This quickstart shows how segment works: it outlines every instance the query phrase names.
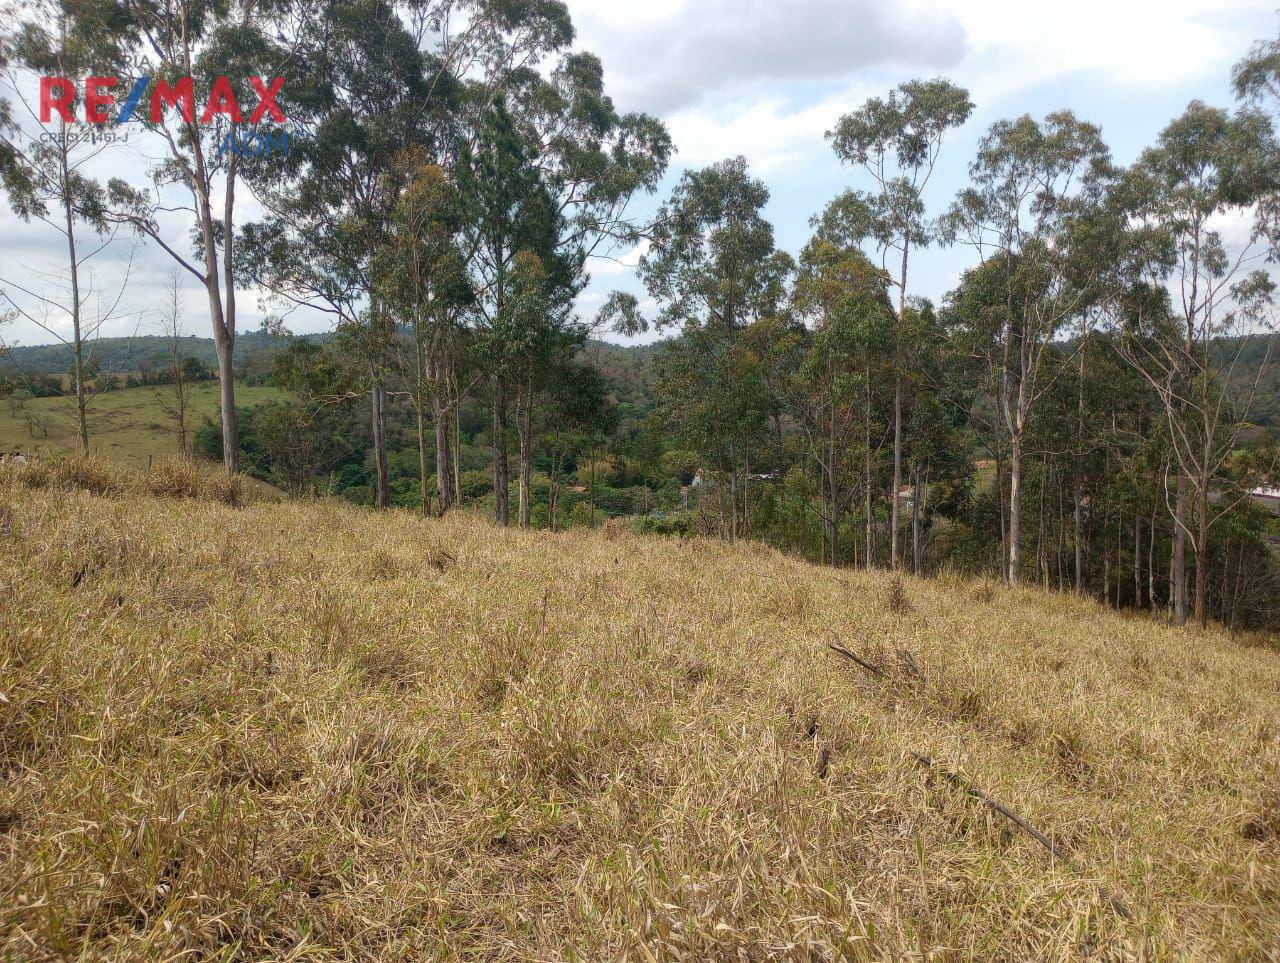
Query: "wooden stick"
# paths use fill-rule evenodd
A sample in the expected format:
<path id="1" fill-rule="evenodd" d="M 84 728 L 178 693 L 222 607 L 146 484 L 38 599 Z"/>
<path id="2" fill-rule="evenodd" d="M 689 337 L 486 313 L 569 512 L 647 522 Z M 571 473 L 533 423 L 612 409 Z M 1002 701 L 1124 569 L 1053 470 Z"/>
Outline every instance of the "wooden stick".
<path id="1" fill-rule="evenodd" d="M 929 756 L 912 751 L 912 755 L 924 767 L 943 776 L 946 780 L 986 805 L 1024 831 L 1075 873 L 1085 875 L 1076 862 L 1050 839 L 1022 817 L 998 800 L 986 793 L 965 777 L 940 765 Z M 885 671 L 838 644 L 829 643 L 829 649 L 852 661 L 876 677 L 887 679 Z M 1098 884 L 1099 893 L 1106 898 L 1118 915 L 1127 920 L 1133 920 L 1133 914 L 1124 903 L 1103 885 Z"/>
<path id="2" fill-rule="evenodd" d="M 872 674 L 881 678 L 885 678 L 886 674 L 883 670 L 871 663 L 863 659 L 849 650 L 835 643 L 829 643 L 829 648 L 844 657 L 851 660 Z"/>
<path id="3" fill-rule="evenodd" d="M 958 773 L 945 768 L 926 755 L 912 751 L 912 755 L 921 765 L 939 774 L 948 781 L 1010 821 L 1029 835 L 1049 851 L 1052 856 L 1060 860 L 1074 872 L 1084 875 L 1077 863 L 1050 839 L 1022 817 L 998 800 L 986 793 L 965 777 Z M 1133 920 L 1133 914 L 1121 901 L 1104 886 L 1098 884 L 1099 891 L 1110 903 L 1113 909 L 1124 919 Z"/>

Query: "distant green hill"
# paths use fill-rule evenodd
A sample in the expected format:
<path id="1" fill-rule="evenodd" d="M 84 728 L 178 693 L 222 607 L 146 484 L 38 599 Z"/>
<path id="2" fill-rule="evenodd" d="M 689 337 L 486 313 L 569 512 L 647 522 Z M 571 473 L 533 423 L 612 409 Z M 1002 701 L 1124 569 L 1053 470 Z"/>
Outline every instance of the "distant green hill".
<path id="1" fill-rule="evenodd" d="M 1239 390 L 1246 391 L 1251 388 L 1261 366 L 1269 355 L 1269 362 L 1260 382 L 1250 418 L 1253 423 L 1273 429 L 1280 429 L 1280 335 L 1272 335 L 1270 339 L 1255 338 L 1243 347 L 1232 380 Z"/>
<path id="2" fill-rule="evenodd" d="M 137 371 L 141 363 L 158 356 L 166 356 L 169 351 L 169 340 L 162 336 L 143 335 L 139 336 L 97 339 L 90 346 L 90 356 L 104 373 L 125 373 Z M 13 373 L 62 375 L 69 371 L 74 355 L 72 347 L 66 344 L 13 347 L 0 355 L 0 373 Z M 182 338 L 183 355 L 197 358 L 211 368 L 216 368 L 216 352 L 212 338 L 191 337 Z M 259 332 L 244 332 L 236 338 L 235 359 L 238 364 L 252 352 L 274 343 L 272 338 Z"/>
<path id="3" fill-rule="evenodd" d="M 139 362 L 169 353 L 168 338 L 156 335 L 140 335 L 128 337 L 103 338 L 91 343 L 91 355 L 105 373 L 125 373 L 137 370 Z M 72 365 L 73 349 L 68 343 L 13 347 L 0 354 L 0 372 L 11 372 L 16 369 L 29 374 L 66 374 Z M 658 345 L 621 346 L 605 342 L 591 341 L 583 353 L 610 370 L 617 370 L 623 381 L 643 381 Z M 253 352 L 279 344 L 271 336 L 258 332 L 245 332 L 236 337 L 235 358 L 237 364 Z M 216 352 L 212 338 L 189 336 L 182 339 L 183 355 L 197 358 L 212 368 L 216 367 Z M 300 336 L 310 339 L 326 339 L 328 334 L 310 334 Z"/>
<path id="4" fill-rule="evenodd" d="M 589 361 L 601 370 L 612 386 L 612 392 L 619 403 L 633 407 L 637 415 L 646 415 L 652 407 L 653 360 L 662 347 L 663 342 L 632 346 L 622 346 L 600 341 L 592 341 L 587 344 L 582 353 L 582 358 Z"/>

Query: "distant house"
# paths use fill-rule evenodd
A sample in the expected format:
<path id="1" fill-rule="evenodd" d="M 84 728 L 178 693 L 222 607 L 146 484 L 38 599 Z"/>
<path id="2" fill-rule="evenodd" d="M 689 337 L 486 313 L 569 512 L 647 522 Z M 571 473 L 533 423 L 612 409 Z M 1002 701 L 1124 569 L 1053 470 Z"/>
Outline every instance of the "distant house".
<path id="1" fill-rule="evenodd" d="M 1280 516 L 1280 488 L 1272 487 L 1259 487 L 1252 490 L 1249 496 L 1251 500 L 1274 515 Z"/>
<path id="2" fill-rule="evenodd" d="M 715 482 L 699 467 L 695 472 L 689 488 L 709 488 L 714 487 Z M 748 473 L 747 481 L 777 481 L 778 473 L 773 471 Z"/>

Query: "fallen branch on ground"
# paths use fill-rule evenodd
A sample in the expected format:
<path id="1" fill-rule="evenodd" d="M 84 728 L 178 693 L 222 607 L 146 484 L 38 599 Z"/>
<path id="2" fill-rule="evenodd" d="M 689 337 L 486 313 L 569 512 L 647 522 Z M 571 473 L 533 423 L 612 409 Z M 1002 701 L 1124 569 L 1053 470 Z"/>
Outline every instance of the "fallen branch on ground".
<path id="1" fill-rule="evenodd" d="M 940 765 L 927 755 L 911 752 L 917 762 L 977 799 L 1024 831 L 1077 874 L 1085 875 L 1076 862 L 1050 839 L 1027 821 L 1005 805 L 979 788 L 965 777 Z M 831 650 L 855 663 L 878 678 L 887 679 L 888 675 L 884 670 L 836 643 L 827 643 Z M 1098 890 L 1108 901 L 1117 914 L 1127 920 L 1133 920 L 1133 915 L 1126 905 L 1100 883 Z M 912 659 L 909 670 L 920 680 L 924 677 Z"/>
<path id="2" fill-rule="evenodd" d="M 875 676 L 882 678 L 886 678 L 886 673 L 880 668 L 869 662 L 847 649 L 835 643 L 829 643 L 829 649 L 854 662 Z"/>
<path id="3" fill-rule="evenodd" d="M 1024 831 L 1073 871 L 1081 875 L 1085 875 L 1075 861 L 1049 838 L 1026 820 L 1008 807 L 979 788 L 964 776 L 944 767 L 928 756 L 917 752 L 911 752 L 915 759 L 926 768 L 938 774 L 967 794 L 977 799 Z M 1107 899 L 1118 914 L 1127 920 L 1133 919 L 1133 914 L 1121 901 L 1104 886 L 1098 885 L 1099 892 Z"/>

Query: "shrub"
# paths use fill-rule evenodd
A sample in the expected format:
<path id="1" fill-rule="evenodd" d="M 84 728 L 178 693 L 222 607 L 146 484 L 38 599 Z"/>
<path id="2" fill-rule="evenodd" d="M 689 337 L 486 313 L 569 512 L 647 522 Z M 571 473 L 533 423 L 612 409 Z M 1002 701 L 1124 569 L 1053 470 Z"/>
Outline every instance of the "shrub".
<path id="1" fill-rule="evenodd" d="M 248 500 L 248 491 L 243 475 L 230 475 L 221 469 L 212 473 L 205 479 L 204 488 L 207 495 L 210 499 L 222 502 L 234 508 L 242 507 Z"/>
<path id="2" fill-rule="evenodd" d="M 201 480 L 195 465 L 187 459 L 164 459 L 155 463 L 145 480 L 146 488 L 151 494 L 163 497 L 186 498 L 199 498 Z"/>
<path id="3" fill-rule="evenodd" d="M 886 600 L 886 605 L 890 612 L 897 614 L 904 614 L 912 611 L 913 607 L 907 595 L 900 575 L 895 572 L 889 584 Z"/>
<path id="4" fill-rule="evenodd" d="M 460 472 L 460 486 L 463 497 L 469 499 L 474 499 L 482 497 L 492 492 L 492 479 L 487 472 L 480 470 Z"/>
<path id="5" fill-rule="evenodd" d="M 634 519 L 632 523 L 632 530 L 638 534 L 649 534 L 670 536 L 674 535 L 683 536 L 688 534 L 692 527 L 690 514 L 686 512 L 665 514 L 655 513 Z"/>
<path id="6" fill-rule="evenodd" d="M 122 492 L 127 486 L 125 477 L 117 467 L 99 456 L 92 455 L 48 459 L 48 483 L 54 487 L 86 491 L 98 495 L 113 495 Z"/>

